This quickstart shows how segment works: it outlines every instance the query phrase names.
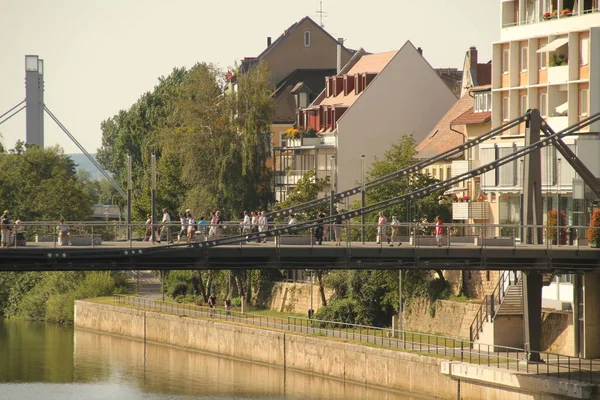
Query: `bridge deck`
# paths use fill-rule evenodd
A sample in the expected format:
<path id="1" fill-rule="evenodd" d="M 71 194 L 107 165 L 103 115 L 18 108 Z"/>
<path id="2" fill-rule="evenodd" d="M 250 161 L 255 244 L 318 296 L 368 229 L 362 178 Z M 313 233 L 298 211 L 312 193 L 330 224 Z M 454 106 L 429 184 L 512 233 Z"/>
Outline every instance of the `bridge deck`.
<path id="1" fill-rule="evenodd" d="M 444 247 L 403 244 L 399 247 L 372 243 L 346 242 L 336 247 L 334 242 L 325 242 L 321 245 L 283 245 L 272 242 L 225 245 L 209 248 L 202 248 L 197 244 L 154 244 L 150 242 L 133 241 L 129 242 L 105 242 L 101 245 L 89 246 L 57 246 L 53 243 L 32 243 L 22 247 L 0 249 L 0 270 L 84 270 L 163 269 L 167 270 L 190 269 L 278 268 L 285 269 L 311 268 L 334 269 L 360 269 L 364 268 L 387 269 L 436 269 L 477 270 L 481 269 L 502 270 L 506 269 L 552 271 L 560 272 L 600 270 L 600 252 L 596 249 L 585 247 L 517 244 L 513 246 L 477 246 L 467 243 L 453 243 Z"/>

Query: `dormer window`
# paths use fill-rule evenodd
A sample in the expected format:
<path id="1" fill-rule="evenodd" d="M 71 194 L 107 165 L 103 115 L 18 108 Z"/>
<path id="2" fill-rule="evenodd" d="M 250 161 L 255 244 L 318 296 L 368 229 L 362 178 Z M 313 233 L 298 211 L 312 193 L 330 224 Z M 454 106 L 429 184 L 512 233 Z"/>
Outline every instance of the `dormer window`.
<path id="1" fill-rule="evenodd" d="M 491 111 L 491 92 L 484 92 L 482 93 L 476 93 L 474 96 L 474 111 L 475 113 L 482 112 L 487 112 Z"/>
<path id="2" fill-rule="evenodd" d="M 311 38 L 310 31 L 305 31 L 304 34 L 304 44 L 306 47 L 310 47 L 311 43 Z"/>

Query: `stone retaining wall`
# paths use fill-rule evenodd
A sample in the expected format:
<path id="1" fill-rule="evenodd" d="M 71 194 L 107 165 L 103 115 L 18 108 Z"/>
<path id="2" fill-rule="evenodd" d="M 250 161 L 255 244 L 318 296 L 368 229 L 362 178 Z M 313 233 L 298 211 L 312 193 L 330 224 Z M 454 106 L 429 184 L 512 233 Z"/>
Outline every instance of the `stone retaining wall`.
<path id="1" fill-rule="evenodd" d="M 443 359 L 314 337 L 188 317 L 162 314 L 82 301 L 77 301 L 75 305 L 75 328 L 84 328 L 192 349 L 309 373 L 318 374 L 373 386 L 413 392 L 445 399 L 457 399 L 458 381 L 440 372 Z M 487 388 L 485 398 L 492 400 L 519 400 L 532 399 L 557 400 L 561 398 L 545 393 L 524 393 L 515 389 Z M 466 400 L 481 398 L 482 386 L 489 386 L 481 383 L 462 382 L 460 386 L 461 399 Z"/>

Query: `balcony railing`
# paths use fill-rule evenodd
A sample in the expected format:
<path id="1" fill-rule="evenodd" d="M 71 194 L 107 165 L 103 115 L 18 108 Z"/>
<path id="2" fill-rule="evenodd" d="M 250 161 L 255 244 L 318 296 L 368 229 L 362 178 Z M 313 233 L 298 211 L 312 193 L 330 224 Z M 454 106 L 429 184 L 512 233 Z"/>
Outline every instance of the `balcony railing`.
<path id="1" fill-rule="evenodd" d="M 487 202 L 453 202 L 452 205 L 452 216 L 453 220 L 485 220 L 490 218 L 490 204 Z"/>
<path id="2" fill-rule="evenodd" d="M 561 15 L 561 12 L 557 12 L 557 14 L 547 18 L 544 18 L 544 14 L 531 18 L 523 18 L 523 20 L 506 22 L 502 24 L 502 28 L 509 28 L 511 27 L 528 25 L 540 23 L 548 23 L 552 21 L 569 19 L 574 17 L 586 15 L 600 12 L 600 9 L 595 8 L 593 9 L 583 10 L 579 13 L 577 10 L 573 10 L 570 14 L 565 15 Z"/>
<path id="3" fill-rule="evenodd" d="M 477 168 L 480 166 L 480 160 L 458 160 L 452 162 L 451 171 L 452 177 L 455 177 Z"/>
<path id="4" fill-rule="evenodd" d="M 284 147 L 292 148 L 292 147 L 315 146 L 321 145 L 322 143 L 322 139 L 320 138 L 296 138 L 294 139 L 286 139 L 286 141 Z"/>

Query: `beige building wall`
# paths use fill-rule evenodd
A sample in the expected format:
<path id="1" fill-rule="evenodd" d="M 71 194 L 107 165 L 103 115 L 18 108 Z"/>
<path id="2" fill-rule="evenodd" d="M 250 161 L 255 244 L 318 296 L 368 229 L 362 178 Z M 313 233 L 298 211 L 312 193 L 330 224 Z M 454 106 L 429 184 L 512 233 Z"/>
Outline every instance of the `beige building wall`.
<path id="1" fill-rule="evenodd" d="M 367 171 L 376 156 L 381 159 L 386 151 L 404 135 L 412 134 L 417 143 L 421 142 L 440 119 L 456 101 L 455 96 L 421 55 L 417 51 L 409 41 L 372 82 L 361 96 L 338 121 L 337 138 L 337 176 L 338 188 L 345 189 L 354 186 L 361 178 L 361 155 L 365 154 L 365 167 Z"/>
<path id="2" fill-rule="evenodd" d="M 271 73 L 271 83 L 276 84 L 295 70 L 300 69 L 317 69 L 336 68 L 337 64 L 337 41 L 328 34 L 311 20 L 307 18 L 303 20 L 287 38 L 277 45 L 277 48 L 265 55 L 262 60 L 265 61 Z M 352 55 L 347 49 L 342 49 L 342 66 L 346 64 L 350 59 Z M 310 32 L 310 46 L 305 46 L 305 32 Z"/>

